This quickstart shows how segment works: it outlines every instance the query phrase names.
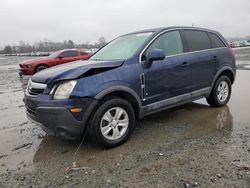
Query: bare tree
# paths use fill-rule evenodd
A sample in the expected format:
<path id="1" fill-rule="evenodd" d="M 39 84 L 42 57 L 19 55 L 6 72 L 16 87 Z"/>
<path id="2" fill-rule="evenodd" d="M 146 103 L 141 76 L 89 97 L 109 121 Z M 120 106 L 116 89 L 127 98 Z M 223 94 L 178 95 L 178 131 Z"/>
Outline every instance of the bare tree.
<path id="1" fill-rule="evenodd" d="M 104 37 L 100 37 L 98 40 L 98 42 L 94 44 L 90 44 L 89 42 L 86 42 L 79 44 L 74 43 L 72 40 L 66 40 L 62 42 L 57 42 L 45 39 L 43 41 L 37 42 L 36 42 L 32 45 L 23 41 L 20 41 L 18 45 L 12 45 L 14 46 L 8 45 L 6 45 L 4 49 L 0 53 L 5 53 L 9 54 L 14 53 L 23 53 L 38 52 L 36 51 L 43 52 L 47 52 L 60 50 L 70 48 L 80 48 L 84 49 L 99 48 L 105 45 L 106 43 L 106 41 Z"/>
<path id="2" fill-rule="evenodd" d="M 3 51 L 4 54 L 9 54 L 13 53 L 13 50 L 11 46 L 9 44 L 7 47 L 6 45 Z"/>
<path id="3" fill-rule="evenodd" d="M 105 38 L 104 37 L 100 37 L 98 40 L 97 47 L 101 48 L 102 47 L 107 43 Z"/>

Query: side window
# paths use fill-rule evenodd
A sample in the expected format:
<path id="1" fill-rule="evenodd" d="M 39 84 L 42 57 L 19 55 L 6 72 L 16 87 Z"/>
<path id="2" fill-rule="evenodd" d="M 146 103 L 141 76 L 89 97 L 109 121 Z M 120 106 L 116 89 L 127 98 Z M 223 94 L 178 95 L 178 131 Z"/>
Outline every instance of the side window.
<path id="1" fill-rule="evenodd" d="M 186 41 L 189 51 L 196 51 L 210 49 L 211 47 L 211 43 L 209 38 L 206 32 L 200 31 L 189 30 L 185 30 L 183 31 Z"/>
<path id="2" fill-rule="evenodd" d="M 160 49 L 164 51 L 166 55 L 167 56 L 179 54 L 183 52 L 183 48 L 182 41 L 179 31 L 171 31 L 173 32 L 168 32 L 162 35 L 155 40 L 146 51 L 146 54 L 148 54 L 150 50 L 155 49 Z"/>
<path id="3" fill-rule="evenodd" d="M 88 55 L 88 53 L 83 51 L 82 52 L 81 50 L 80 55 Z"/>
<path id="4" fill-rule="evenodd" d="M 78 55 L 77 51 L 66 51 L 62 53 L 61 56 L 65 58 L 68 57 L 76 57 Z"/>
<path id="5" fill-rule="evenodd" d="M 221 39 L 215 34 L 212 33 L 208 33 L 209 36 L 212 42 L 213 48 L 216 48 L 225 47 L 225 45 Z"/>

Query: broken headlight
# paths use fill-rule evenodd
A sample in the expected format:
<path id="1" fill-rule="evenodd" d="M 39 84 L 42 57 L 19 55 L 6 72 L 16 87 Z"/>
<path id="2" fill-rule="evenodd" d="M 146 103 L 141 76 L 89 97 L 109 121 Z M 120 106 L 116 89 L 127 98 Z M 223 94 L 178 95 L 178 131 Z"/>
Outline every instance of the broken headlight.
<path id="1" fill-rule="evenodd" d="M 52 89 L 50 94 L 53 94 L 54 92 L 53 99 L 69 99 L 70 96 L 76 84 L 76 81 L 75 80 L 71 80 L 71 81 L 64 82 L 58 85 Z"/>

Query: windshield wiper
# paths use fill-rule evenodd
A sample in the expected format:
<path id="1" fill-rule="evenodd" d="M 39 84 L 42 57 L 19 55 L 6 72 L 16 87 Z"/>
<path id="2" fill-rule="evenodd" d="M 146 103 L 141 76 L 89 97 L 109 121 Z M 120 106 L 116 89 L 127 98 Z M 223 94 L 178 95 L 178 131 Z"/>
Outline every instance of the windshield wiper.
<path id="1" fill-rule="evenodd" d="M 102 61 L 102 59 L 91 59 L 89 60 L 98 61 Z"/>

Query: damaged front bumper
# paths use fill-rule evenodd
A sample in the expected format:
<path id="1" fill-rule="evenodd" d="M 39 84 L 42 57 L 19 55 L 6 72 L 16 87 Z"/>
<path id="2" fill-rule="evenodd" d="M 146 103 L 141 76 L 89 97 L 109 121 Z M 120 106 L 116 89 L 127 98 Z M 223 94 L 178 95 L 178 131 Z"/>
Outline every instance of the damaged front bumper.
<path id="1" fill-rule="evenodd" d="M 73 99 L 63 100 L 45 100 L 44 98 L 37 96 L 38 97 L 33 97 L 26 95 L 25 98 L 26 113 L 29 119 L 42 128 L 49 135 L 62 137 L 66 139 L 81 139 L 82 136 L 89 118 L 95 106 L 97 105 L 98 101 L 94 99 L 90 98 Z M 81 112 L 73 113 L 69 110 L 74 107 L 82 108 Z"/>

